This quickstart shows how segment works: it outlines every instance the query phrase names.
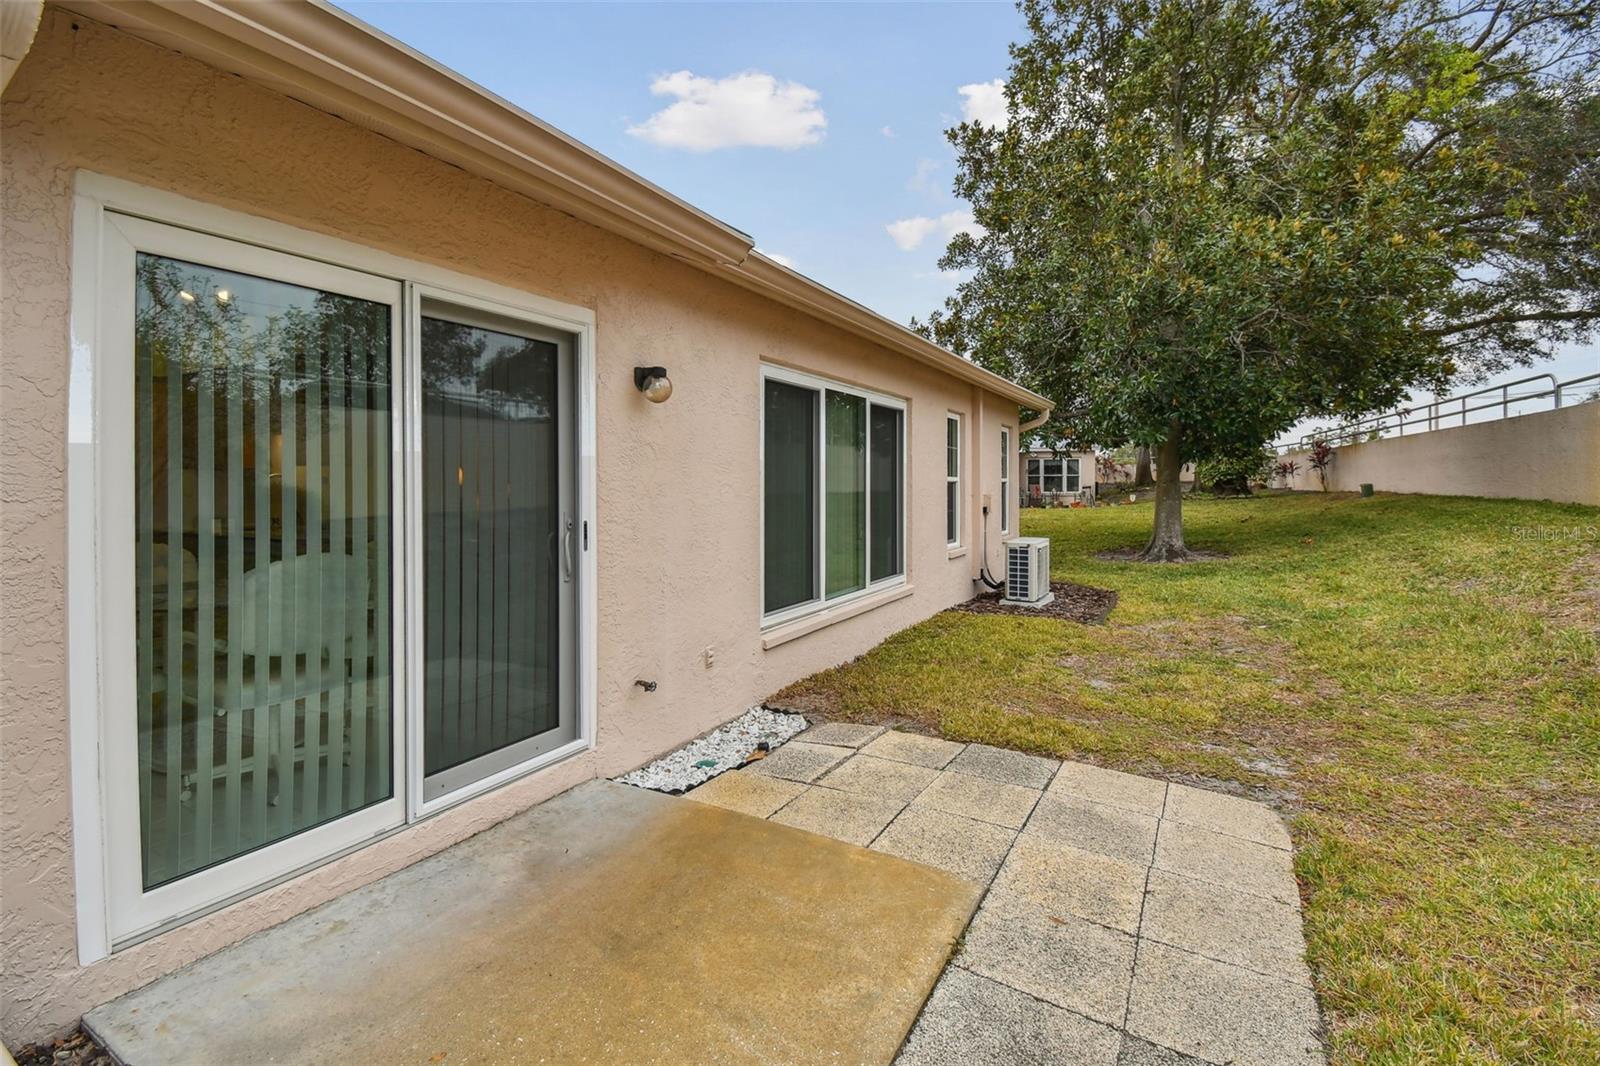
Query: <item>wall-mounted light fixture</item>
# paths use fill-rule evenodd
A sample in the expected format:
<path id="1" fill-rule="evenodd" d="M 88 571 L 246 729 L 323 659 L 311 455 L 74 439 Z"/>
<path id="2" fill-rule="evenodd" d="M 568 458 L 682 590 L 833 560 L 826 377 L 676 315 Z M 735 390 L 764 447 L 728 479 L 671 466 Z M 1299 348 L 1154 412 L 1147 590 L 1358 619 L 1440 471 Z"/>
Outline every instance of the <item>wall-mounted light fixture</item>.
<path id="1" fill-rule="evenodd" d="M 672 384 L 668 378 L 666 368 L 659 366 L 646 367 L 637 365 L 634 369 L 634 380 L 636 386 L 651 403 L 664 403 L 672 395 Z"/>

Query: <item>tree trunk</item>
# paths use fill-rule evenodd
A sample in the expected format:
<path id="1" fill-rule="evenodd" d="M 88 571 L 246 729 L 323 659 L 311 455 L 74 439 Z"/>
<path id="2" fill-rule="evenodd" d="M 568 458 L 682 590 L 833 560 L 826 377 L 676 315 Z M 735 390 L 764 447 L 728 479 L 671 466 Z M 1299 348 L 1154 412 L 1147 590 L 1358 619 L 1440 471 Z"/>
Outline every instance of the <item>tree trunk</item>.
<path id="1" fill-rule="evenodd" d="M 1148 445 L 1139 445 L 1136 454 L 1134 482 L 1134 488 L 1148 488 L 1154 484 L 1154 479 L 1152 474 L 1150 449 Z"/>
<path id="2" fill-rule="evenodd" d="M 1182 465 L 1180 427 L 1173 425 L 1166 440 L 1160 446 L 1156 476 L 1156 494 L 1153 532 L 1149 542 L 1139 557 L 1141 562 L 1179 562 L 1189 559 L 1189 552 L 1184 543 L 1182 524 L 1182 496 L 1180 478 Z"/>

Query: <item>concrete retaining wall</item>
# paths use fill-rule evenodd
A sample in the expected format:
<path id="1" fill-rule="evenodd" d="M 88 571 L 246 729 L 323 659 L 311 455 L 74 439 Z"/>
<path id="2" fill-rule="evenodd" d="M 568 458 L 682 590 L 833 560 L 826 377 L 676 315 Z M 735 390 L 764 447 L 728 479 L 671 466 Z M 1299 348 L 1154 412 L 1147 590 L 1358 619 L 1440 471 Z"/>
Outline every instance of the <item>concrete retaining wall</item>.
<path id="1" fill-rule="evenodd" d="M 1600 505 L 1600 402 L 1593 402 L 1494 421 L 1337 447 L 1326 486 L 1333 491 L 1357 491 L 1362 483 L 1370 483 L 1379 491 L 1549 500 Z M 1302 469 L 1288 487 L 1314 491 L 1322 487 L 1303 450 L 1282 457 L 1297 461 Z"/>

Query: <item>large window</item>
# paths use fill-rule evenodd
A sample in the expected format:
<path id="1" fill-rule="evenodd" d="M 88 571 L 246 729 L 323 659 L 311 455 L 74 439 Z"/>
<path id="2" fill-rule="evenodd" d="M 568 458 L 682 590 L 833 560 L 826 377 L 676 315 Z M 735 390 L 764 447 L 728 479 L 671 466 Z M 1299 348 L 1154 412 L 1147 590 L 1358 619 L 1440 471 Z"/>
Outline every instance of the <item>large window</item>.
<path id="1" fill-rule="evenodd" d="M 1073 457 L 1028 458 L 1028 491 L 1031 496 L 1048 495 L 1077 492 L 1081 489 L 1080 459 Z"/>
<path id="2" fill-rule="evenodd" d="M 1010 498 L 1011 486 L 1010 471 L 1011 449 L 1011 434 L 1009 429 L 1002 428 L 1000 436 L 1000 529 L 1003 534 L 1010 532 Z"/>
<path id="3" fill-rule="evenodd" d="M 960 500 L 961 492 L 961 417 L 951 412 L 947 417 L 946 454 L 946 529 L 948 546 L 953 548 L 960 545 L 962 533 Z"/>
<path id="4" fill-rule="evenodd" d="M 860 593 L 879 584 L 904 578 L 904 406 L 900 401 L 793 372 L 767 368 L 763 384 L 763 616 L 774 622 Z"/>

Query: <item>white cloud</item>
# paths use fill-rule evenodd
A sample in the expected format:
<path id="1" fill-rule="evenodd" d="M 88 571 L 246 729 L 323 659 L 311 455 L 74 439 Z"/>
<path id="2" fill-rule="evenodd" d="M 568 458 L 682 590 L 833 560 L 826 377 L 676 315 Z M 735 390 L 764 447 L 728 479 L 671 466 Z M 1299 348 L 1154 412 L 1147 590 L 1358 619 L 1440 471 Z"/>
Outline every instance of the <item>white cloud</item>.
<path id="1" fill-rule="evenodd" d="M 915 171 L 907 186 L 911 191 L 931 191 L 934 187 L 933 176 L 940 168 L 940 164 L 931 159 L 921 158 L 917 162 Z"/>
<path id="2" fill-rule="evenodd" d="M 780 265 L 790 269 L 795 269 L 795 262 L 791 257 L 764 249 L 757 247 L 753 250 L 772 260 Z"/>
<path id="3" fill-rule="evenodd" d="M 918 247 L 937 226 L 936 220 L 924 216 L 920 216 L 896 221 L 887 225 L 886 229 L 894 243 L 903 251 L 911 251 Z"/>
<path id="4" fill-rule="evenodd" d="M 962 102 L 962 114 L 964 120 L 1002 129 L 1009 123 L 1004 90 L 1004 80 L 998 78 L 989 82 L 968 84 L 958 87 L 958 93 L 964 98 Z"/>
<path id="5" fill-rule="evenodd" d="M 886 230 L 896 245 L 903 251 L 914 251 L 931 235 L 936 233 L 946 242 L 956 234 L 964 232 L 981 237 L 986 231 L 976 223 L 971 211 L 960 210 L 945 213 L 935 218 L 920 216 L 898 220 L 885 226 Z"/>
<path id="6" fill-rule="evenodd" d="M 818 103 L 821 93 L 795 82 L 783 82 L 764 72 L 748 71 L 721 78 L 703 77 L 686 70 L 660 76 L 650 85 L 653 95 L 675 97 L 675 101 L 627 132 L 660 146 L 698 151 L 740 146 L 794 149 L 820 142 L 827 120 Z"/>
<path id="7" fill-rule="evenodd" d="M 891 126 L 886 125 L 881 128 L 880 132 L 883 137 L 890 139 L 896 138 L 895 132 Z"/>

